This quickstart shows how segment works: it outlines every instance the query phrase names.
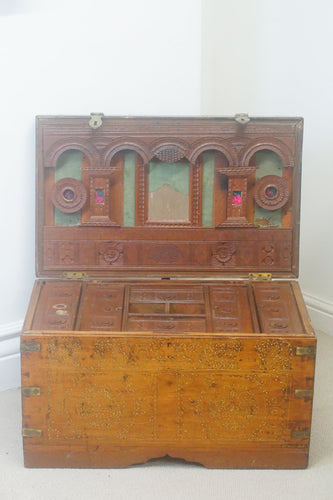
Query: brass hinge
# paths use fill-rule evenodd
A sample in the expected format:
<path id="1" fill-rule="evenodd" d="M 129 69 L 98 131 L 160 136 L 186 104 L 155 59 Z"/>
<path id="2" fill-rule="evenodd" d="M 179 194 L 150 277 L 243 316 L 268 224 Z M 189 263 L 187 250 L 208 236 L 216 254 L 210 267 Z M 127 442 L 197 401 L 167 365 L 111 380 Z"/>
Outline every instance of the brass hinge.
<path id="1" fill-rule="evenodd" d="M 22 395 L 27 397 L 34 396 L 40 396 L 41 392 L 41 391 L 40 387 L 36 386 L 31 386 L 29 387 L 22 387 L 21 390 Z"/>
<path id="2" fill-rule="evenodd" d="M 42 430 L 38 429 L 24 428 L 22 430 L 22 436 L 25 437 L 33 438 L 34 437 L 41 437 L 42 433 Z"/>
<path id="3" fill-rule="evenodd" d="M 299 356 L 314 356 L 316 352 L 316 350 L 315 346 L 300 346 L 296 347 L 296 355 Z"/>
<path id="4" fill-rule="evenodd" d="M 268 281 L 272 280 L 272 274 L 270 273 L 249 273 L 248 278 L 253 281 Z"/>
<path id="5" fill-rule="evenodd" d="M 65 278 L 70 279 L 82 279 L 87 277 L 87 274 L 84 272 L 64 272 L 63 275 Z"/>
<path id="6" fill-rule="evenodd" d="M 307 401 L 313 399 L 313 389 L 295 389 L 295 397 L 298 398 L 302 399 L 303 398 Z"/>
<path id="7" fill-rule="evenodd" d="M 294 439 L 309 439 L 310 437 L 310 430 L 308 429 L 303 429 L 301 430 L 293 430 L 291 433 L 291 438 Z"/>
<path id="8" fill-rule="evenodd" d="M 22 342 L 20 348 L 20 349 L 22 353 L 27 352 L 40 352 L 41 350 L 41 344 L 39 343 L 26 342 Z"/>

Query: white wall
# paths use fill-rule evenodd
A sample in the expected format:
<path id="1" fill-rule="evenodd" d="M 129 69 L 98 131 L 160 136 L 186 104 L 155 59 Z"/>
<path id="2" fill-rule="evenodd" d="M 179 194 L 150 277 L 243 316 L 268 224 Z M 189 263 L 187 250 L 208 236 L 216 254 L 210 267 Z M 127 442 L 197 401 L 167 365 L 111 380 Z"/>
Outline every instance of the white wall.
<path id="1" fill-rule="evenodd" d="M 319 0 L 315 3 L 308 0 L 203 0 L 202 21 L 199 0 L 12 0 L 0 5 L 1 116 L 0 120 L 1 156 L 0 208 L 1 212 L 0 231 L 2 242 L 0 249 L 1 269 L 0 296 L 0 389 L 19 384 L 18 334 L 24 317 L 34 278 L 34 115 L 39 114 L 88 114 L 92 111 L 101 111 L 107 114 L 158 114 L 191 115 L 200 113 L 200 81 L 202 64 L 201 114 L 228 115 L 243 112 L 259 116 L 303 115 L 305 119 L 301 240 L 301 283 L 315 324 L 326 331 L 333 330 L 333 263 L 333 235 L 331 219 L 333 204 L 330 188 L 333 177 L 331 153 L 333 66 L 331 62 L 333 4 L 328 0 Z M 202 29 L 202 57 L 200 61 Z"/>
<path id="2" fill-rule="evenodd" d="M 333 18 L 333 3 L 329 0 L 240 0 L 232 2 L 228 0 L 203 0 L 202 57 L 202 114 L 233 115 L 238 112 L 246 112 L 255 116 L 305 116 L 301 220 L 300 280 L 314 325 L 333 334 L 333 198 L 332 191 L 333 175 L 332 154 L 333 132 L 333 67 L 332 60 L 333 38 L 332 22 Z"/>
<path id="3" fill-rule="evenodd" d="M 34 118 L 36 114 L 75 114 L 88 115 L 92 111 L 100 111 L 106 114 L 182 115 L 200 114 L 200 47 L 201 41 L 200 0 L 57 0 L 13 0 L 0 5 L 1 114 L 0 121 L 1 155 L 0 209 L 2 214 L 0 232 L 2 241 L 0 253 L 1 271 L 0 298 L 0 390 L 19 384 L 18 334 L 24 317 L 34 279 L 34 187 L 35 183 L 34 160 L 35 151 Z"/>

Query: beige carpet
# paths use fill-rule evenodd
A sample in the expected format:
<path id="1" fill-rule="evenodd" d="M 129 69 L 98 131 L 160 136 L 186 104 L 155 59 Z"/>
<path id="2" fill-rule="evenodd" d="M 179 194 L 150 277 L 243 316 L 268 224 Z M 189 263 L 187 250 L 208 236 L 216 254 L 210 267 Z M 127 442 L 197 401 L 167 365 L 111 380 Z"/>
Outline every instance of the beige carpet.
<path id="1" fill-rule="evenodd" d="M 273 500 L 277 499 L 290 500 L 333 500 L 333 336 L 318 333 L 318 349 L 312 435 L 309 469 L 297 471 L 241 470 L 208 470 L 203 467 L 178 461 L 164 459 L 153 461 L 145 465 L 119 470 L 27 469 L 23 467 L 20 412 L 20 390 L 13 390 L 0 393 L 0 500 L 59 500 L 66 499 L 157 500 L 161 499 L 184 500 L 234 499 Z"/>

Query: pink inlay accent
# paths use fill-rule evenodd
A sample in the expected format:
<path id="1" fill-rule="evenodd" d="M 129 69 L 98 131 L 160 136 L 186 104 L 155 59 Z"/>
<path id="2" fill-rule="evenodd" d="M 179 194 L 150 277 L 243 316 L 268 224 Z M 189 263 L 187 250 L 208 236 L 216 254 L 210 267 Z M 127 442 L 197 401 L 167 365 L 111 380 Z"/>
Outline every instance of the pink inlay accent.
<path id="1" fill-rule="evenodd" d="M 232 205 L 241 205 L 242 201 L 242 195 L 241 191 L 235 191 L 233 192 L 232 201 Z"/>
<path id="2" fill-rule="evenodd" d="M 104 203 L 104 190 L 102 189 L 96 189 L 95 192 L 95 203 L 100 204 Z"/>

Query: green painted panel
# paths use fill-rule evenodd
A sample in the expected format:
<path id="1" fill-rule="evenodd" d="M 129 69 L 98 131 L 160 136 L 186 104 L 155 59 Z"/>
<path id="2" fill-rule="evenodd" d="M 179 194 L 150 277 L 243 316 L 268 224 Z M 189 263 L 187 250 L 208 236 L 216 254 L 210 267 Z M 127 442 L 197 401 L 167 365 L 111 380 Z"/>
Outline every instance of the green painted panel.
<path id="1" fill-rule="evenodd" d="M 257 152 L 255 157 L 257 169 L 256 174 L 256 179 L 259 179 L 264 176 L 269 175 L 276 175 L 282 177 L 283 173 L 283 164 L 281 158 L 273 151 L 265 149 Z M 264 209 L 255 204 L 254 219 L 254 223 L 259 226 L 265 227 L 269 226 L 282 227 L 282 209 L 271 211 Z"/>
<path id="2" fill-rule="evenodd" d="M 215 157 L 215 151 L 208 151 L 203 154 L 203 177 L 202 200 L 202 227 L 213 227 L 213 208 L 214 186 L 214 179 Z"/>
<path id="3" fill-rule="evenodd" d="M 190 168 L 188 162 L 166 163 L 156 160 L 149 163 L 149 179 L 148 188 L 150 193 L 166 185 L 168 185 L 177 191 L 185 195 L 189 196 L 189 176 Z"/>
<path id="4" fill-rule="evenodd" d="M 276 175 L 282 177 L 283 173 L 283 166 L 281 158 L 274 151 L 268 150 L 261 150 L 256 153 L 255 157 L 257 169 L 256 174 L 256 180 L 266 175 Z"/>
<path id="5" fill-rule="evenodd" d="M 124 193 L 123 206 L 124 204 L 123 225 L 126 226 L 135 226 L 135 177 L 136 157 L 136 153 L 133 151 L 126 151 L 124 154 L 124 176 L 123 180 L 124 188 Z"/>
<path id="6" fill-rule="evenodd" d="M 69 177 L 74 179 L 81 180 L 82 152 L 78 150 L 71 149 L 66 151 L 60 155 L 58 159 L 55 171 L 54 178 L 55 182 L 61 179 Z M 67 214 L 62 212 L 56 208 L 54 208 L 54 219 L 55 225 L 72 226 L 79 225 L 81 221 L 81 210 L 71 214 Z"/>
<path id="7" fill-rule="evenodd" d="M 82 155 L 82 151 L 70 149 L 62 153 L 58 159 L 55 171 L 55 182 L 59 180 L 64 178 L 69 177 L 79 180 L 83 177 L 81 175 Z"/>

